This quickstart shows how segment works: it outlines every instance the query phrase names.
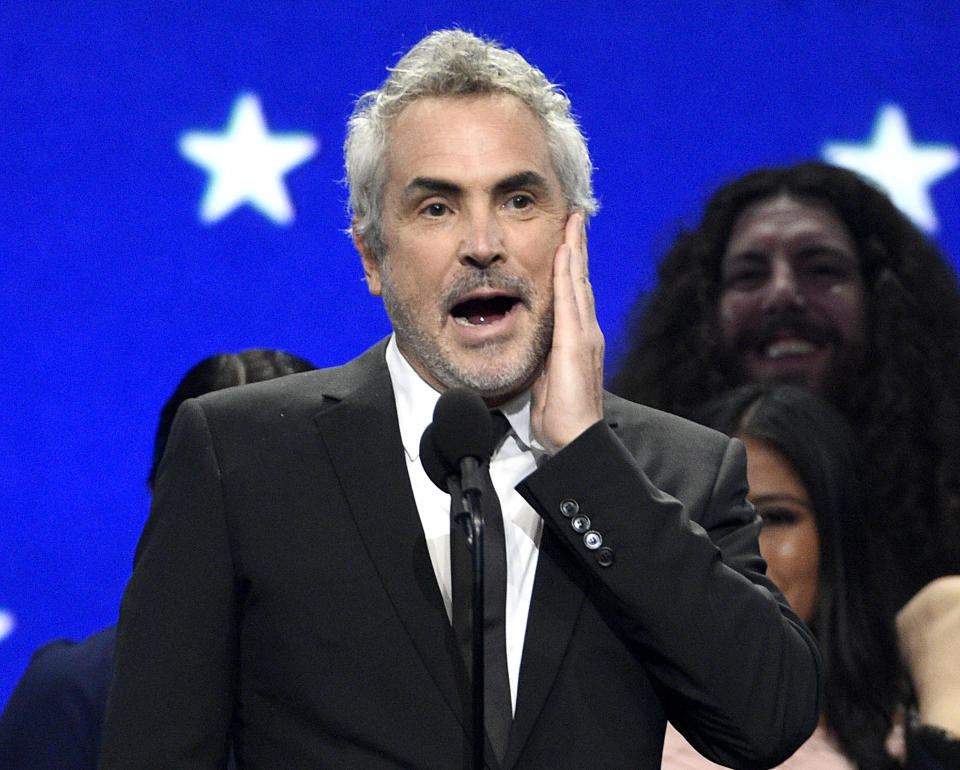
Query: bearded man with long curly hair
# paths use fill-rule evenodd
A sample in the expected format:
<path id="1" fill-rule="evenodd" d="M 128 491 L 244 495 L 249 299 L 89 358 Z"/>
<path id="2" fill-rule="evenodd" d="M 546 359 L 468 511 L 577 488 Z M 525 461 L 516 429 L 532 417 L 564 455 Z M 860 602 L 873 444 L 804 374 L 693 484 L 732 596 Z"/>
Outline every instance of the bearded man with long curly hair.
<path id="1" fill-rule="evenodd" d="M 630 399 L 689 417 L 694 407 L 730 387 L 750 380 L 797 382 L 824 394 L 847 415 L 876 466 L 880 508 L 873 518 L 892 561 L 889 585 L 894 610 L 935 577 L 960 573 L 960 293 L 954 272 L 937 247 L 901 213 L 884 193 L 851 171 L 816 163 L 755 171 L 719 189 L 708 202 L 700 225 L 679 237 L 659 264 L 657 287 L 638 299 L 634 312 L 632 345 L 611 382 L 611 390 Z"/>

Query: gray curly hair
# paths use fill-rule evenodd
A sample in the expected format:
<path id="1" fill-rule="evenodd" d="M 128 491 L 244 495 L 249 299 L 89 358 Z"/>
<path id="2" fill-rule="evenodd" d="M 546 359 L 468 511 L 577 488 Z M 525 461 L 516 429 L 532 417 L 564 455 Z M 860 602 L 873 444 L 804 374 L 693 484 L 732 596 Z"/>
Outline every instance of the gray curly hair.
<path id="1" fill-rule="evenodd" d="M 434 97 L 506 94 L 515 96 L 528 106 L 543 126 L 552 158 L 569 210 L 582 210 L 591 217 L 598 207 L 592 192 L 592 167 L 585 139 L 571 111 L 569 98 L 539 70 L 531 65 L 517 52 L 461 30 L 439 30 L 425 37 L 400 59 L 380 88 L 363 94 L 357 101 L 349 121 L 344 149 L 350 208 L 354 234 L 363 238 L 374 257 L 379 260 L 386 251 L 382 231 L 382 199 L 385 180 L 385 157 L 388 132 L 392 122 L 404 107 L 421 98 Z"/>

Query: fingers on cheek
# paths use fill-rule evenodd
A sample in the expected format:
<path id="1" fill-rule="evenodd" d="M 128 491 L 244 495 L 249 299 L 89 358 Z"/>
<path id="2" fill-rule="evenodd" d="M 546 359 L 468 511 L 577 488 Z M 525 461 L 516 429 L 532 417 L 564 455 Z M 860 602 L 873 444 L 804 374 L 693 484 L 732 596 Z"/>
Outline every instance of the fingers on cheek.
<path id="1" fill-rule="evenodd" d="M 563 273 L 563 265 L 565 258 L 563 250 L 566 248 L 565 244 L 559 247 L 555 255 L 553 266 L 553 276 L 555 284 L 559 280 Z"/>
<path id="2" fill-rule="evenodd" d="M 569 247 L 563 246 L 565 253 L 561 254 L 556 263 L 554 278 L 556 286 L 561 292 L 568 293 L 572 291 L 574 284 L 572 268 L 572 262 Z"/>

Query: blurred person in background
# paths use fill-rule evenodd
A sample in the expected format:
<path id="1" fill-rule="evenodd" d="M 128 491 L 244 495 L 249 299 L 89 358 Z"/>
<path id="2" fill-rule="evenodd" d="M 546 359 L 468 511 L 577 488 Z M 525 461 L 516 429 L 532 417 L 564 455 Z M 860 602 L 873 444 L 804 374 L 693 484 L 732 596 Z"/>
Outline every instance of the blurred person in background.
<path id="1" fill-rule="evenodd" d="M 955 648 L 960 639 L 960 587 L 931 584 L 897 618 L 905 667 L 901 668 L 896 630 L 882 602 L 876 601 L 890 579 L 875 547 L 875 481 L 851 427 L 838 411 L 810 390 L 792 385 L 746 384 L 723 395 L 696 411 L 697 420 L 743 441 L 747 450 L 749 496 L 765 523 L 758 541 L 770 575 L 817 638 L 824 661 L 824 684 L 821 722 L 816 732 L 781 768 L 788 770 L 876 770 L 902 768 L 940 770 L 957 767 L 958 747 L 937 724 L 957 729 L 960 716 L 960 671 Z M 695 752 L 675 730 L 667 729 L 663 766 L 665 770 L 695 770 L 718 767 Z M 904 722 L 911 687 L 917 694 L 914 713 Z"/>
<path id="2" fill-rule="evenodd" d="M 817 163 L 754 171 L 720 188 L 708 201 L 700 224 L 678 237 L 659 264 L 657 285 L 636 301 L 631 345 L 609 387 L 626 398 L 685 416 L 698 405 L 736 385 L 749 381 L 798 383 L 822 393 L 846 415 L 878 471 L 878 509 L 872 516 L 888 558 L 891 614 L 936 577 L 960 573 L 960 294 L 953 269 L 936 247 L 877 188 L 851 171 Z"/>

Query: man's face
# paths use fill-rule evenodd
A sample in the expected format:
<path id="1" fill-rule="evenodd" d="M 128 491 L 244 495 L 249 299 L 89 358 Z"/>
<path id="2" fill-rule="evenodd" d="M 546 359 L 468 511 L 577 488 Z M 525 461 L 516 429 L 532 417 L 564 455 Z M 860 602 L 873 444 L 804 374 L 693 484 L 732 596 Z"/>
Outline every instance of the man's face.
<path id="1" fill-rule="evenodd" d="M 839 375 L 862 357 L 866 339 L 865 295 L 860 262 L 852 237 L 843 223 L 825 208 L 784 195 L 749 204 L 736 220 L 722 260 L 719 320 L 726 352 L 744 379 L 760 381 L 791 381 L 823 392 L 834 386 Z"/>
<path id="2" fill-rule="evenodd" d="M 469 386 L 489 399 L 502 400 L 527 388 L 539 373 L 551 342 L 553 317 L 552 271 L 555 253 L 562 241 L 567 211 L 558 176 L 553 168 L 544 132 L 531 111 L 512 95 L 421 99 L 404 108 L 393 123 L 388 138 L 383 224 L 386 253 L 379 263 L 358 238 L 370 293 L 383 297 L 401 352 L 425 380 L 440 390 L 460 384 Z"/>

